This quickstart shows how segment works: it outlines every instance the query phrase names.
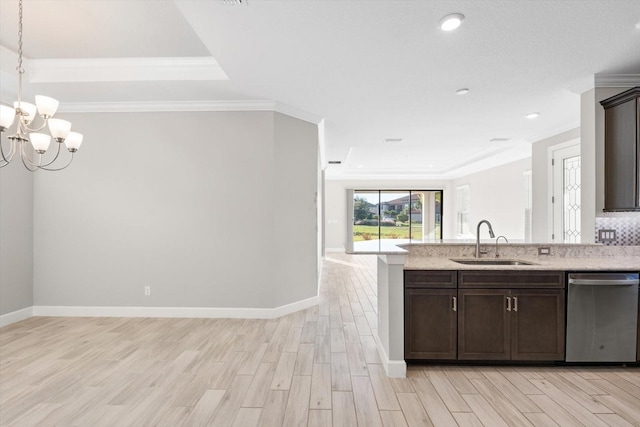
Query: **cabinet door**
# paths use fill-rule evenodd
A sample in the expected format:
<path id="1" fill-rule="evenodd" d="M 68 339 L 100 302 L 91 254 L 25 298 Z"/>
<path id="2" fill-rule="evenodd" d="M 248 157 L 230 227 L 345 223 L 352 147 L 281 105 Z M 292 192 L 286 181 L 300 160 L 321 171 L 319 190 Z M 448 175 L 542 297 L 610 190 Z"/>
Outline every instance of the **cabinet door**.
<path id="1" fill-rule="evenodd" d="M 511 291 L 512 302 L 511 323 L 511 360 L 525 360 L 529 361 L 542 360 L 555 361 L 564 360 L 565 350 L 564 332 L 565 328 L 565 299 L 563 290 L 545 290 L 523 289 Z"/>
<path id="2" fill-rule="evenodd" d="M 447 359 L 456 360 L 457 314 L 456 290 L 440 289 L 405 289 L 405 359 Z"/>
<path id="3" fill-rule="evenodd" d="M 509 291 L 497 289 L 460 289 L 458 293 L 458 360 L 510 360 L 510 311 L 507 312 Z"/>
<path id="4" fill-rule="evenodd" d="M 605 110 L 605 210 L 613 211 L 620 210 L 636 210 L 638 206 L 638 135 L 637 123 L 638 119 L 637 100 L 633 99 L 614 106 Z"/>

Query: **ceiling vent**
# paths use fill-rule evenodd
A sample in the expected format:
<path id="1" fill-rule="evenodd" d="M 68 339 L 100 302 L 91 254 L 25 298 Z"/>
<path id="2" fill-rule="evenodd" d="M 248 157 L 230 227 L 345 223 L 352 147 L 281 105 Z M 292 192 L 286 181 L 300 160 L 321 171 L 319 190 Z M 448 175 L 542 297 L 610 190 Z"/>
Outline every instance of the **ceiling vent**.
<path id="1" fill-rule="evenodd" d="M 248 4 L 247 0 L 223 0 L 223 3 L 226 5 L 248 5 Z"/>
<path id="2" fill-rule="evenodd" d="M 387 138 L 383 140 L 385 141 L 383 142 L 388 143 L 398 143 L 403 141 L 403 138 Z"/>
<path id="3" fill-rule="evenodd" d="M 340 165 L 342 162 L 338 160 L 331 160 L 327 162 L 329 163 L 327 164 L 334 165 Z"/>

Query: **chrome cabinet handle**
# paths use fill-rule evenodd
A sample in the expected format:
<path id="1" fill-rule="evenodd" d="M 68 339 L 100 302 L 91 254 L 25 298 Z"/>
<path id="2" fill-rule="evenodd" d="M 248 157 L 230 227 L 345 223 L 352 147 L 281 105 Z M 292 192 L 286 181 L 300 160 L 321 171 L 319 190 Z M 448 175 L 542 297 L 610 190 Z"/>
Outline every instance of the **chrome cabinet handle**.
<path id="1" fill-rule="evenodd" d="M 452 310 L 455 312 L 457 312 L 457 297 L 453 296 L 455 297 L 452 297 Z"/>
<path id="2" fill-rule="evenodd" d="M 511 311 L 512 310 L 511 297 L 506 297 L 507 301 L 507 311 Z"/>
<path id="3" fill-rule="evenodd" d="M 513 307 L 513 311 L 516 312 L 518 311 L 518 297 L 513 297 L 513 302 L 514 306 Z"/>

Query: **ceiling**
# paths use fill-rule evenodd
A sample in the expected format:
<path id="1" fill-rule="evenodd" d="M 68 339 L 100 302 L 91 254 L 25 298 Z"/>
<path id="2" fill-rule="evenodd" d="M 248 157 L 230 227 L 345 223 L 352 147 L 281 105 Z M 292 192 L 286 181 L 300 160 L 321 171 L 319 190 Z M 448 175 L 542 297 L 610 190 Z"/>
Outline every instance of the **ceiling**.
<path id="1" fill-rule="evenodd" d="M 24 54 L 28 57 L 25 90 L 29 96 L 41 92 L 77 109 L 102 111 L 122 108 L 181 109 L 231 106 L 236 109 L 263 109 L 268 105 L 324 125 L 324 161 L 342 161 L 327 168 L 327 177 L 449 178 L 531 155 L 531 142 L 579 126 L 580 93 L 594 86 L 594 75 L 640 75 L 640 2 L 636 0 L 525 0 L 411 1 L 249 0 L 238 6 L 224 0 L 24 0 Z M 17 49 L 17 0 L 0 0 L 0 95 L 7 104 L 15 92 L 15 53 Z M 455 11 L 466 15 L 462 27 L 452 32 L 442 32 L 437 25 L 442 17 Z M 459 88 L 470 88 L 467 95 L 455 95 Z M 541 113 L 535 120 L 524 118 L 530 112 Z M 493 143 L 494 137 L 508 140 Z"/>

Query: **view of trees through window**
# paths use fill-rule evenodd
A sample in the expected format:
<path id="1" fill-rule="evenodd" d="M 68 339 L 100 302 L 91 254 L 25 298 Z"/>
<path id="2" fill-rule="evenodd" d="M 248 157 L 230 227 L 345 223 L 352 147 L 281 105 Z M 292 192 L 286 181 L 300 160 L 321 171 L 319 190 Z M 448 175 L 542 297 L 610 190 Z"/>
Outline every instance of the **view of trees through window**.
<path id="1" fill-rule="evenodd" d="M 353 241 L 392 239 L 413 240 L 442 239 L 442 190 L 354 190 L 354 210 Z"/>

